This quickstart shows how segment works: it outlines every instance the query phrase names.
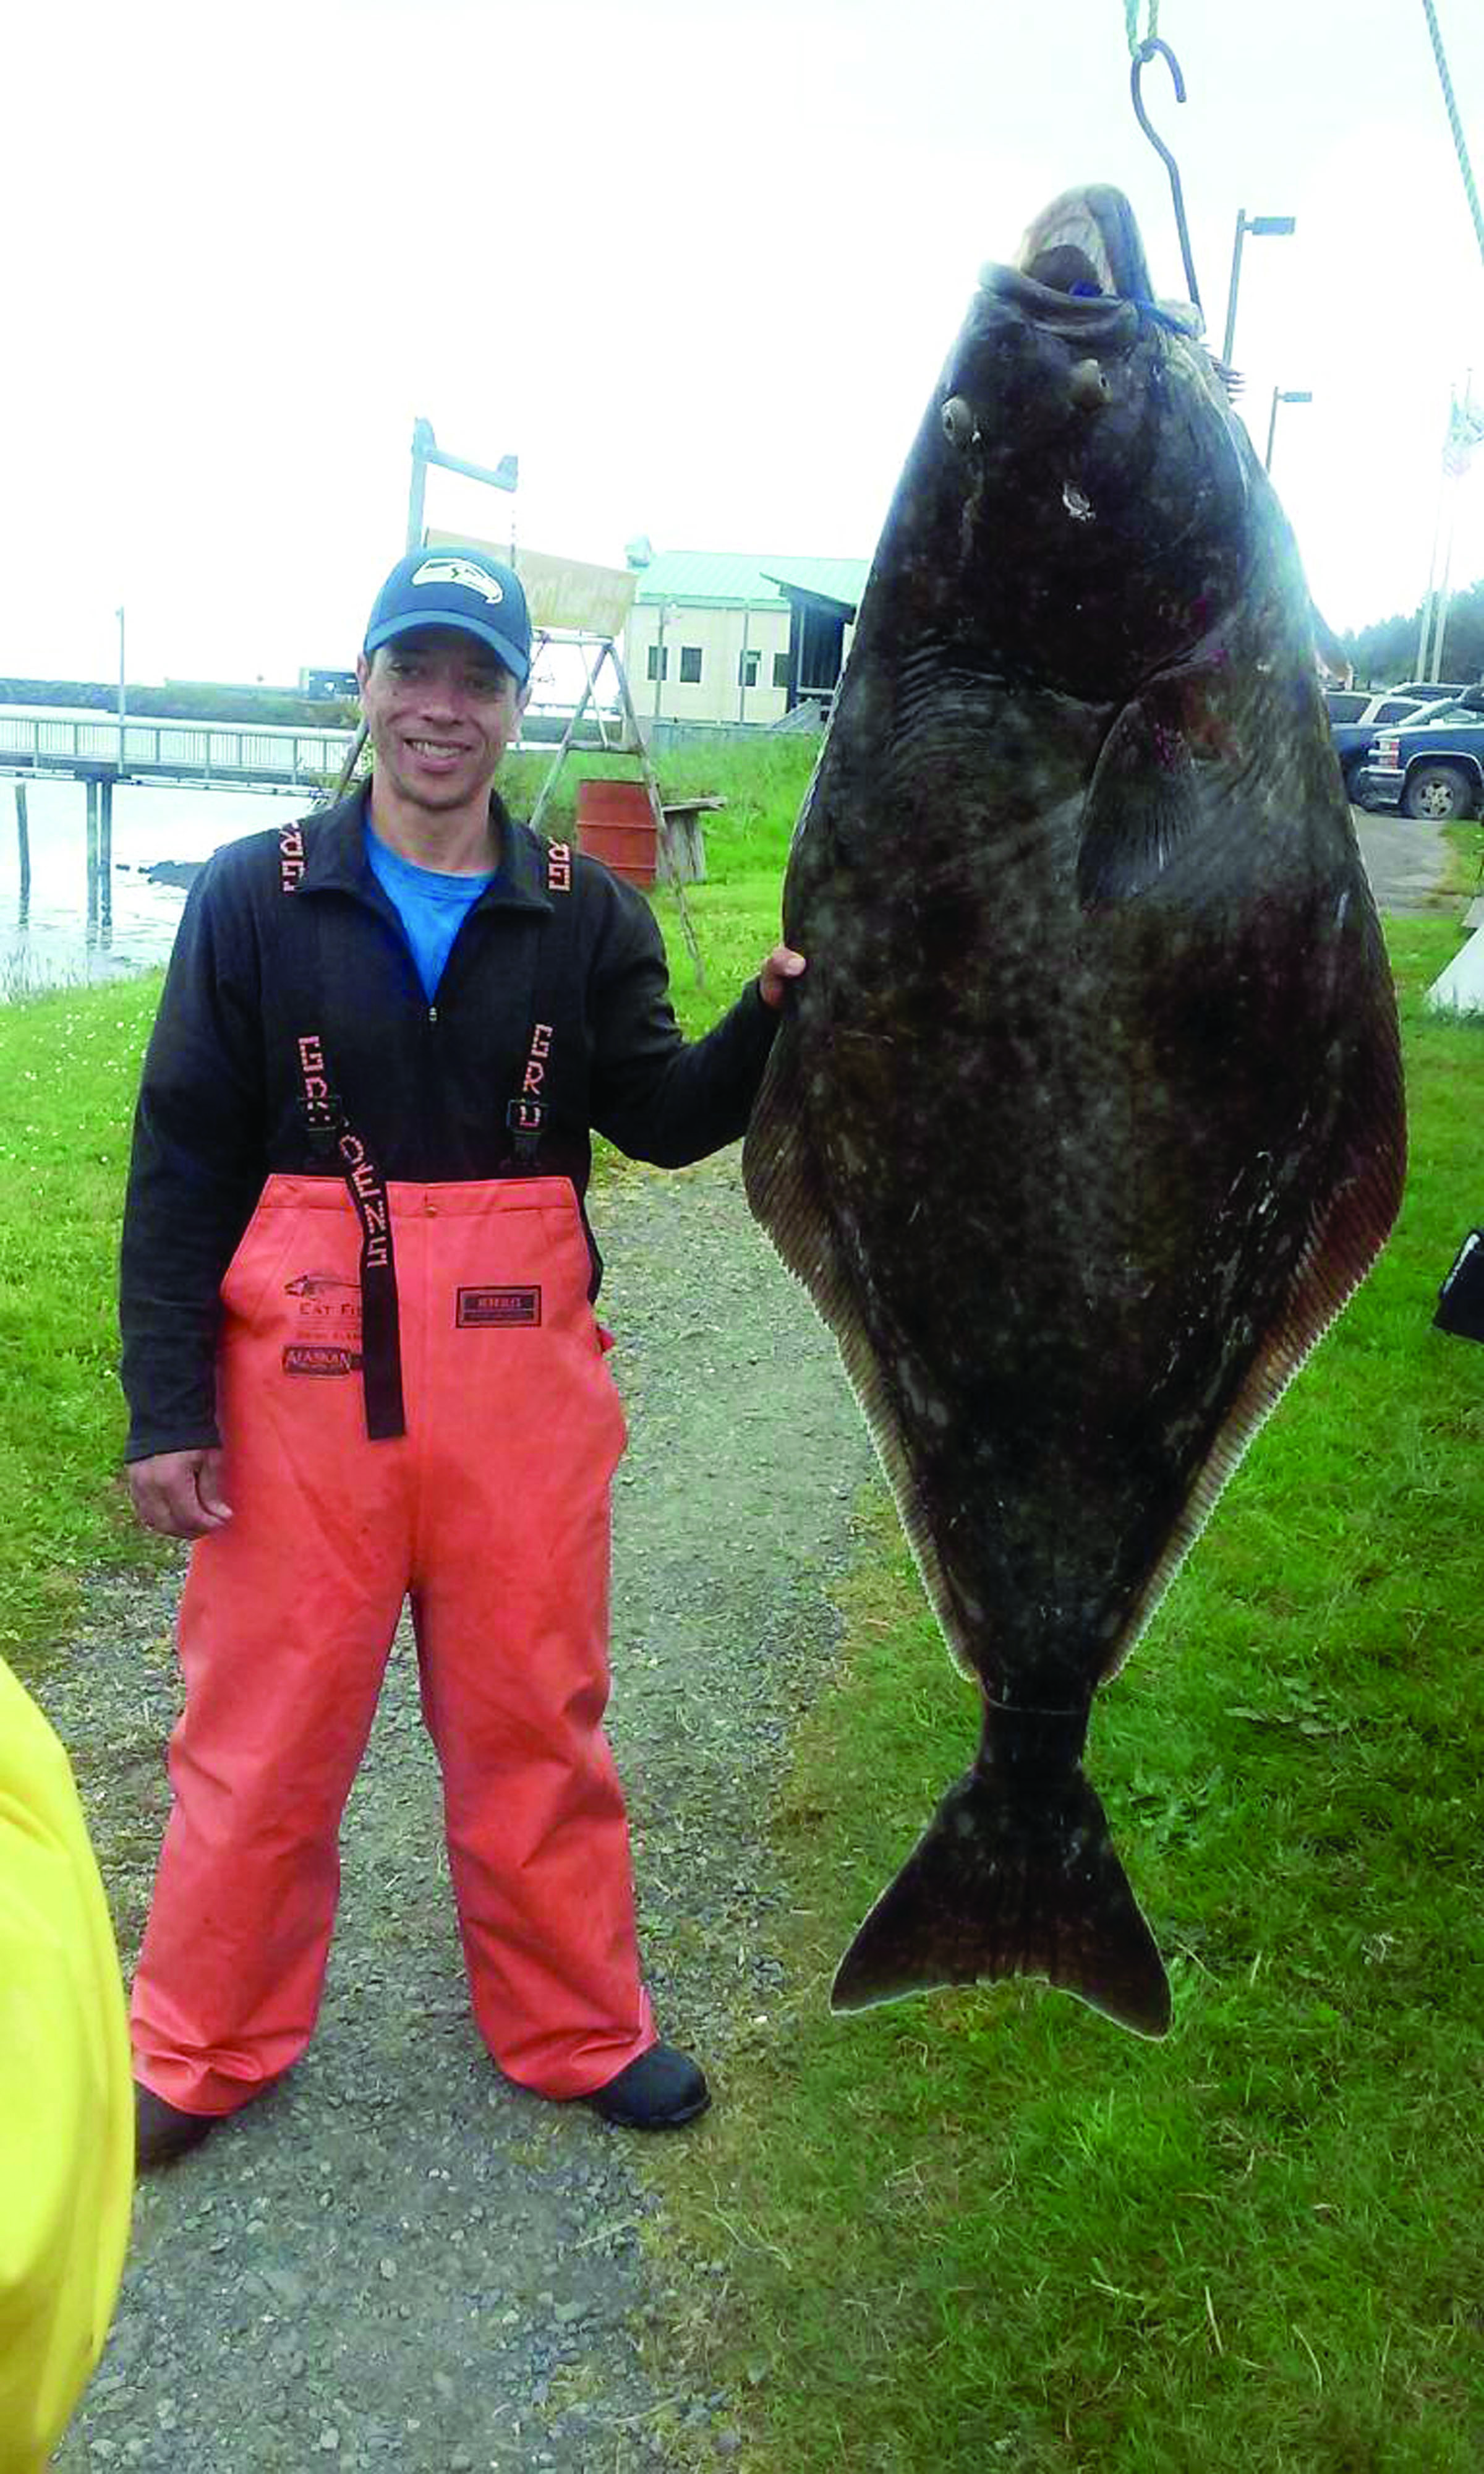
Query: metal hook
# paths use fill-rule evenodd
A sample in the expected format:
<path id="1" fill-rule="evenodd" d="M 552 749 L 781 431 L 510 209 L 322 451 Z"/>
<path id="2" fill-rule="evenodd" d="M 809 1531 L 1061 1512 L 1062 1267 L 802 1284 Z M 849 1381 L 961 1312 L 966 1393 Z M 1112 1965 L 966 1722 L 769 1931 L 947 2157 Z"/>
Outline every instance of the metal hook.
<path id="1" fill-rule="evenodd" d="M 1177 103 L 1185 102 L 1185 80 L 1175 54 L 1162 39 L 1152 36 L 1146 39 L 1135 54 L 1131 69 L 1131 94 L 1135 112 L 1140 127 L 1167 167 L 1188 294 L 1197 310 L 1203 309 L 1192 259 L 1180 174 L 1174 157 L 1154 129 L 1144 109 L 1140 91 L 1142 71 L 1154 55 L 1163 56 L 1170 68 Z"/>

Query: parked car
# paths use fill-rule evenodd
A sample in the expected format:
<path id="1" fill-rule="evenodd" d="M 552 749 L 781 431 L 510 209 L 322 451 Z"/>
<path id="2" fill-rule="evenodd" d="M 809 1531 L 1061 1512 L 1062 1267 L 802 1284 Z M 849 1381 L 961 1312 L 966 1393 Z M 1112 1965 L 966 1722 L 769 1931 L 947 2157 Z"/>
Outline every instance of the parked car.
<path id="1" fill-rule="evenodd" d="M 1447 695 L 1435 702 L 1420 704 L 1411 714 L 1400 717 L 1408 727 L 1433 727 L 1456 720 L 1470 721 L 1480 718 L 1484 712 L 1484 701 L 1478 690 L 1466 690 L 1457 693 Z"/>
<path id="2" fill-rule="evenodd" d="M 1473 689 L 1443 714 L 1410 717 L 1378 733 L 1367 760 L 1354 776 L 1356 799 L 1366 805 L 1400 807 L 1405 814 L 1437 822 L 1453 821 L 1478 814 L 1484 799 L 1484 692 Z"/>
<path id="3" fill-rule="evenodd" d="M 1367 710 L 1385 700 L 1406 699 L 1414 703 L 1434 703 L 1450 698 L 1463 697 L 1474 691 L 1472 683 L 1410 681 L 1382 688 L 1324 689 L 1325 703 L 1331 722 L 1349 723 L 1363 717 Z"/>
<path id="4" fill-rule="evenodd" d="M 1333 690 L 1325 691 L 1332 737 L 1349 798 L 1358 800 L 1354 777 L 1365 764 L 1378 726 L 1416 717 L 1428 709 L 1422 697 L 1397 690 L 1380 692 Z"/>

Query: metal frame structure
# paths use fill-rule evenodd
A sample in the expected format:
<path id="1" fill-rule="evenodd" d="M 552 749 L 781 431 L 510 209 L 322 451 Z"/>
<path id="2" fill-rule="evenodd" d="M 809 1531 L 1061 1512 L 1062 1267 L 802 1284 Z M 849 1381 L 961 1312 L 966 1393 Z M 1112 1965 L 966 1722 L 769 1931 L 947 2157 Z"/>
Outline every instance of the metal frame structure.
<path id="1" fill-rule="evenodd" d="M 423 416 L 415 418 L 412 441 L 412 464 L 406 546 L 409 552 L 422 546 L 426 469 L 430 463 L 497 489 L 513 493 L 518 484 L 518 456 L 508 452 L 492 470 L 452 455 L 438 448 L 432 425 Z"/>
<path id="2" fill-rule="evenodd" d="M 650 753 L 639 726 L 625 667 L 615 637 L 576 630 L 539 628 L 533 644 L 532 664 L 547 643 L 571 646 L 580 652 L 586 675 L 586 687 L 569 718 L 528 821 L 537 832 L 570 752 L 601 752 L 634 759 L 639 765 L 655 824 L 658 877 L 674 893 L 698 988 L 705 985 L 704 964 L 685 899 L 675 842 L 686 829 L 667 814 Z M 624 727 L 611 745 L 596 689 L 606 663 L 611 665 Z M 693 803 L 688 810 L 690 873 L 701 874 L 705 861 L 696 863 L 699 842 Z M 576 737 L 590 705 L 598 732 L 598 750 Z"/>

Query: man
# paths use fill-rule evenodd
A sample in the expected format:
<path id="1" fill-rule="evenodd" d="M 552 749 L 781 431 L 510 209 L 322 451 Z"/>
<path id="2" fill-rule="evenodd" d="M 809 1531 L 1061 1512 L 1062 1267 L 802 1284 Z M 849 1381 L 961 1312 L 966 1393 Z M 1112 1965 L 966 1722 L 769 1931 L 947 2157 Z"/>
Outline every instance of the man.
<path id="1" fill-rule="evenodd" d="M 625 1429 L 592 1309 L 600 1267 L 582 1208 L 593 1126 L 636 1157 L 679 1166 L 743 1132 L 789 981 L 804 964 L 780 945 L 731 1012 L 699 1044 L 682 1042 L 669 1004 L 661 942 L 646 903 L 599 866 L 512 821 L 491 786 L 529 691 L 530 629 L 519 579 L 480 548 L 414 552 L 395 566 L 375 601 L 357 671 L 375 763 L 371 784 L 324 814 L 219 852 L 187 902 L 143 1073 L 124 1231 L 121 1312 L 132 1498 L 142 1521 L 196 1541 L 180 1617 L 186 1708 L 170 1748 L 174 1801 L 132 2001 L 140 2165 L 178 2156 L 295 2063 L 313 2030 L 338 1891 L 337 1825 L 365 1745 L 400 1606 L 412 1598 L 425 1718 L 442 1764 L 450 1861 L 475 2015 L 489 2050 L 510 2078 L 629 2126 L 666 2129 L 696 2117 L 709 2098 L 697 2063 L 660 2042 L 638 1969 L 625 1810 L 606 1738 L 609 1490 Z"/>

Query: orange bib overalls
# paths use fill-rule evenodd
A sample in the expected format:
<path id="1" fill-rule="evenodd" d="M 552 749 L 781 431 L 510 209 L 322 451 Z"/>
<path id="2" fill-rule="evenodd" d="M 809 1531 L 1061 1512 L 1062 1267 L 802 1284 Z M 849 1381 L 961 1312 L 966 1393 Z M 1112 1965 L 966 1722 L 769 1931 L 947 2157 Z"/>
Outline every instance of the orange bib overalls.
<path id="1" fill-rule="evenodd" d="M 179 1626 L 186 1708 L 170 1745 L 173 1806 L 132 2001 L 136 2075 L 171 2104 L 200 2114 L 231 2112 L 299 2059 L 314 2027 L 337 1900 L 339 1819 L 367 1742 L 394 1630 L 411 1596 L 424 1719 L 441 1759 L 450 1865 L 476 2021 L 491 2054 L 513 2079 L 554 2098 L 591 2094 L 657 2040 L 635 1945 L 627 1816 L 602 1721 L 608 1691 L 610 1489 L 626 1430 L 587 1292 L 590 1261 L 576 1194 L 567 1178 L 538 1176 L 377 1189 L 390 1232 L 404 1431 L 371 1440 L 362 1358 L 367 1218 L 338 1177 L 271 1175 L 225 1279 L 218 1378 L 228 1524 L 195 1544 Z"/>

